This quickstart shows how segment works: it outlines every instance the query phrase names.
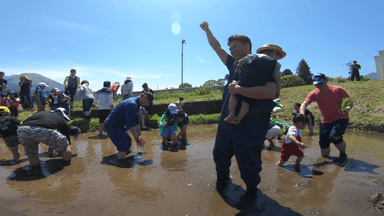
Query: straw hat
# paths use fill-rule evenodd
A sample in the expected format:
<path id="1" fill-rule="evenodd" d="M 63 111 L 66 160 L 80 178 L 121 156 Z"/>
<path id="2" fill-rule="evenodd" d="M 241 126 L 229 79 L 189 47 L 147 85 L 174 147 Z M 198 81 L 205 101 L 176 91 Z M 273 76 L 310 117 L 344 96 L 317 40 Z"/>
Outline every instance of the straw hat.
<path id="1" fill-rule="evenodd" d="M 22 79 L 26 78 L 26 76 L 21 76 L 20 75 L 19 80 L 22 81 Z"/>
<path id="2" fill-rule="evenodd" d="M 121 84 L 117 81 L 112 84 L 114 85 L 116 84 L 119 85 Z"/>
<path id="3" fill-rule="evenodd" d="M 275 51 L 281 55 L 282 56 L 278 59 L 277 60 L 284 58 L 286 55 L 286 54 L 280 46 L 273 44 L 266 44 L 264 45 L 257 50 L 257 52 L 259 55 L 261 51 L 266 50 L 271 50 Z"/>

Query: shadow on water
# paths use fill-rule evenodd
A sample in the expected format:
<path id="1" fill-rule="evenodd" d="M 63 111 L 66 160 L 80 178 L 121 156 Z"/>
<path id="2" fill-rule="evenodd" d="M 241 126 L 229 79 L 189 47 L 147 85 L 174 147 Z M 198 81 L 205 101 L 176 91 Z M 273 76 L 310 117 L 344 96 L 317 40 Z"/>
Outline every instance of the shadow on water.
<path id="1" fill-rule="evenodd" d="M 313 176 L 319 176 L 324 174 L 324 172 L 315 170 L 311 170 L 308 165 L 303 165 L 301 164 L 297 166 L 298 165 L 291 164 L 293 165 L 283 165 L 283 168 L 288 169 L 286 170 L 292 171 L 298 173 L 299 176 L 306 178 L 313 178 Z"/>
<path id="2" fill-rule="evenodd" d="M 164 145 L 161 145 L 160 148 L 162 151 L 179 152 L 177 151 L 181 150 L 185 150 L 188 148 L 186 147 L 190 145 L 191 144 L 185 143 L 178 142 L 177 146 L 173 146 L 172 143 L 168 142 Z"/>
<path id="3" fill-rule="evenodd" d="M 276 146 L 268 146 L 263 149 L 264 150 L 277 152 L 281 152 L 281 148 Z"/>
<path id="4" fill-rule="evenodd" d="M 370 164 L 366 162 L 360 160 L 349 158 L 344 162 L 341 163 L 337 162 L 337 157 L 329 157 L 329 160 L 322 162 L 314 164 L 312 165 L 315 167 L 319 167 L 327 165 L 335 165 L 346 168 L 345 169 L 345 171 L 352 172 L 365 172 L 367 173 L 379 175 L 380 174 L 376 172 L 373 170 L 380 167 L 378 165 Z"/>
<path id="5" fill-rule="evenodd" d="M 225 189 L 218 191 L 220 195 L 226 203 L 232 207 L 242 211 L 237 214 L 237 216 L 270 215 L 281 215 L 288 216 L 293 215 L 297 216 L 302 214 L 300 214 L 291 210 L 290 208 L 282 206 L 276 201 L 272 199 L 263 193 L 258 189 L 257 195 L 251 198 L 251 197 L 245 195 L 246 191 L 238 185 L 231 182 Z"/>
<path id="6" fill-rule="evenodd" d="M 30 165 L 26 165 L 26 166 L 15 169 L 11 175 L 7 178 L 8 180 L 19 181 L 32 181 L 41 179 L 46 178 L 62 170 L 63 170 L 64 166 L 68 166 L 67 165 L 62 159 L 53 159 L 49 160 L 40 162 L 40 166 L 37 166 L 33 167 Z"/>
<path id="7" fill-rule="evenodd" d="M 139 158 L 140 155 L 144 155 L 146 153 L 139 152 L 139 153 L 129 156 L 122 160 L 119 160 L 117 154 L 115 154 L 105 157 L 103 157 L 101 162 L 100 163 L 102 164 L 114 166 L 122 168 L 132 168 L 136 166 L 137 165 L 145 166 L 153 164 L 153 161 L 151 160 L 144 160 L 144 158 Z"/>
<path id="8" fill-rule="evenodd" d="M 12 160 L 0 160 L 0 166 L 13 166 L 19 164 L 23 162 L 28 161 L 28 159 L 26 158 L 18 160 L 10 159 Z"/>

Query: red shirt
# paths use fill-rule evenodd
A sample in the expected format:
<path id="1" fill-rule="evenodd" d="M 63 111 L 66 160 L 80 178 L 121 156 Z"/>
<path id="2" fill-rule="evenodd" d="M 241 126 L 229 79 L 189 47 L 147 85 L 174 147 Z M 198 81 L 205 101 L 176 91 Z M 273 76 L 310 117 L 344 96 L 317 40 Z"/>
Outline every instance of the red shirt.
<path id="1" fill-rule="evenodd" d="M 315 101 L 316 101 L 320 109 L 321 113 L 323 117 L 322 123 L 331 123 L 339 119 L 349 119 L 349 116 L 347 112 L 347 114 L 343 114 L 339 112 L 342 102 L 343 97 L 344 98 L 350 98 L 346 91 L 343 88 L 336 86 L 329 85 L 329 88 L 325 95 L 317 88 L 308 94 L 308 95 L 305 100 L 305 102 L 309 103 L 309 104 Z"/>
<path id="2" fill-rule="evenodd" d="M 116 93 L 118 90 L 120 86 L 117 84 L 115 84 L 111 86 L 110 89 L 113 93 Z"/>

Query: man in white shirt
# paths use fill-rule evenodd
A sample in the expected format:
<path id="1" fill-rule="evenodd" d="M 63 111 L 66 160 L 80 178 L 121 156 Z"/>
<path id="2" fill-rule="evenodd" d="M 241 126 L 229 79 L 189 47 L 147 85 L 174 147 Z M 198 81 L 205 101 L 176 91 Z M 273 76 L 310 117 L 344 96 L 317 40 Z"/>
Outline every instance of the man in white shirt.
<path id="1" fill-rule="evenodd" d="M 99 104 L 98 112 L 100 125 L 99 126 L 99 136 L 102 136 L 103 134 L 104 123 L 109 114 L 114 107 L 113 104 L 113 94 L 111 90 L 109 89 L 111 85 L 111 81 L 105 81 L 103 85 L 104 87 L 96 92 L 95 101 L 96 104 Z"/>

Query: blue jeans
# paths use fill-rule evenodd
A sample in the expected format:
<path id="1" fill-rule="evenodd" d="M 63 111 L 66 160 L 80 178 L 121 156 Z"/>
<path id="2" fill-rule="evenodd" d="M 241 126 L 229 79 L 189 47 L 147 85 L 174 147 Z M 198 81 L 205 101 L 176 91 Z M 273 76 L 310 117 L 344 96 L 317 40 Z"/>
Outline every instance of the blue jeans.
<path id="1" fill-rule="evenodd" d="M 20 90 L 20 96 L 19 94 L 20 98 L 20 104 L 24 104 L 25 103 L 24 100 L 24 96 L 26 96 L 28 101 L 27 103 L 31 103 L 32 102 L 31 93 L 29 92 L 21 92 Z"/>
<path id="2" fill-rule="evenodd" d="M 320 125 L 319 138 L 319 144 L 321 148 L 322 149 L 326 149 L 330 147 L 330 143 L 339 144 L 343 142 L 343 136 L 347 128 L 349 123 L 349 119 L 339 119 L 331 123 L 321 123 Z"/>
<path id="3" fill-rule="evenodd" d="M 123 97 L 123 101 L 124 100 L 129 98 L 129 95 L 127 94 L 125 94 L 121 97 Z"/>
<path id="4" fill-rule="evenodd" d="M 234 125 L 230 124 L 223 119 L 228 116 L 228 108 L 229 94 L 223 99 L 225 99 L 220 118 L 213 153 L 214 160 L 216 167 L 217 175 L 218 179 L 226 179 L 229 175 L 229 169 L 231 165 L 231 159 L 235 154 L 242 180 L 248 185 L 258 185 L 261 181 L 259 173 L 261 172 L 262 168 L 261 151 L 267 132 L 269 128 L 270 114 L 273 108 L 276 104 L 270 100 L 251 105 L 247 114 L 238 125 Z M 242 103 L 238 103 L 237 113 Z"/>
<path id="5" fill-rule="evenodd" d="M 105 123 L 104 126 L 104 128 L 108 135 L 111 140 L 116 147 L 118 151 L 123 152 L 128 152 L 130 149 L 132 141 L 131 138 L 128 133 L 126 127 L 114 126 L 111 124 Z"/>
<path id="6" fill-rule="evenodd" d="M 93 103 L 94 99 L 83 99 L 83 108 L 84 114 L 90 114 L 91 112 L 90 110 Z"/>

